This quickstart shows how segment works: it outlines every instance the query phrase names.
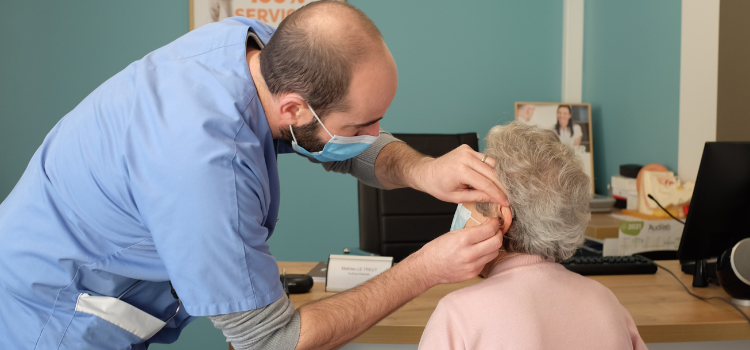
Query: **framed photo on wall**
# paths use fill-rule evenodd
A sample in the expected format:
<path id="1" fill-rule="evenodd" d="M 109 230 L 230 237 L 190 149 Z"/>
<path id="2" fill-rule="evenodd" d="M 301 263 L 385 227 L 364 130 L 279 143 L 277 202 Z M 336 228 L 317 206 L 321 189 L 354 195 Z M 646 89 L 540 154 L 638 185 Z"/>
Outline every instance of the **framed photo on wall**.
<path id="1" fill-rule="evenodd" d="M 591 107 L 589 103 L 557 103 L 535 102 L 515 102 L 515 119 L 524 123 L 538 126 L 555 132 L 562 143 L 571 147 L 582 162 L 586 173 L 590 177 L 592 185 L 592 193 L 594 193 L 594 172 L 591 118 Z"/>
<path id="2" fill-rule="evenodd" d="M 239 16 L 257 19 L 275 28 L 276 28 L 283 19 L 293 12 L 306 4 L 318 0 L 190 0 L 190 12 L 189 16 L 190 26 L 190 30 L 192 30 L 206 24 L 220 21 L 228 17 Z"/>

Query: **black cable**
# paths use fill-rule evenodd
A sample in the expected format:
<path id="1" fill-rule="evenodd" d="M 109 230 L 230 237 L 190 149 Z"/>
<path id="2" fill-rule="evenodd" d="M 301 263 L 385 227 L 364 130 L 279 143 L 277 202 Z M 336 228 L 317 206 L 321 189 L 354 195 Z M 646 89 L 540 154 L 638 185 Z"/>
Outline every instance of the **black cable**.
<path id="1" fill-rule="evenodd" d="M 735 305 L 729 301 L 723 298 L 719 297 L 708 297 L 708 298 L 697 295 L 691 292 L 679 278 L 673 273 L 668 269 L 654 262 L 657 267 L 663 269 L 674 277 L 683 287 L 687 293 L 701 300 L 706 301 L 713 299 L 717 299 L 722 301 L 728 304 L 738 311 L 750 324 L 750 318 L 740 309 Z"/>
<path id="2" fill-rule="evenodd" d="M 651 194 L 647 194 L 647 197 L 654 201 L 659 207 L 671 217 L 675 220 L 685 225 L 685 222 L 681 220 L 680 220 L 674 216 L 657 201 Z"/>

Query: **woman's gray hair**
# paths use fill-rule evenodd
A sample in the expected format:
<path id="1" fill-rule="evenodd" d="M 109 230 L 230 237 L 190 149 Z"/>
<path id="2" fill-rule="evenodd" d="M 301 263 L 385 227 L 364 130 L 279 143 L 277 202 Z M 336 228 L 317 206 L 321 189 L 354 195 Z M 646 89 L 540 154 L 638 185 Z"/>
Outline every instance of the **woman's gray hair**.
<path id="1" fill-rule="evenodd" d="M 561 143 L 553 131 L 517 122 L 512 122 L 506 125 L 493 127 L 486 136 L 486 155 L 496 160 L 496 173 L 500 182 L 505 186 L 508 199 L 513 210 L 514 218 L 504 240 L 510 244 L 504 248 L 512 251 L 542 256 L 561 261 L 573 255 L 576 249 L 584 240 L 583 236 L 590 218 L 589 203 L 591 192 L 590 178 L 585 174 L 582 164 L 571 147 Z"/>

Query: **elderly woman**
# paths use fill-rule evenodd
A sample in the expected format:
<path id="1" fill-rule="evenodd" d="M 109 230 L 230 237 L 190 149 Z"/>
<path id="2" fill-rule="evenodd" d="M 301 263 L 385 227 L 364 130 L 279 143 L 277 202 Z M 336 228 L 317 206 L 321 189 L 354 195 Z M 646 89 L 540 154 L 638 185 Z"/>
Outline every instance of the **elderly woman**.
<path id="1" fill-rule="evenodd" d="M 503 126 L 496 126 L 488 133 L 485 154 L 497 160 L 496 173 L 508 197 L 511 207 L 498 207 L 490 203 L 465 203 L 459 206 L 453 224 L 453 229 L 479 225 L 488 217 L 500 217 L 503 248 L 497 258 L 486 265 L 482 273 L 486 280 L 448 295 L 441 300 L 431 317 L 421 338 L 419 349 L 646 349 L 632 318 L 608 289 L 595 281 L 568 271 L 558 262 L 571 257 L 583 240 L 583 234 L 590 218 L 589 208 L 590 182 L 573 150 L 559 142 L 553 131 L 516 122 Z"/>

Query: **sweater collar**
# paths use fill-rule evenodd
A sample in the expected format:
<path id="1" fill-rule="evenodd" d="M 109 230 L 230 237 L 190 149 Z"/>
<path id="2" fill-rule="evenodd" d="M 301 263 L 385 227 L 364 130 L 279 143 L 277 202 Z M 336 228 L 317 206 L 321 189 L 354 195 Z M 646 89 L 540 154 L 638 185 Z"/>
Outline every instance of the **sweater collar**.
<path id="1" fill-rule="evenodd" d="M 488 277 L 489 278 L 515 268 L 536 265 L 548 263 L 554 263 L 554 258 L 546 258 L 536 255 L 522 254 L 517 256 L 512 257 L 496 265 L 490 273 Z"/>

